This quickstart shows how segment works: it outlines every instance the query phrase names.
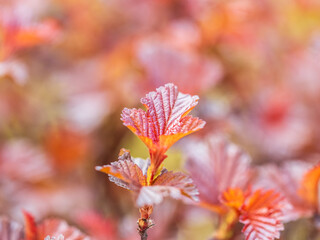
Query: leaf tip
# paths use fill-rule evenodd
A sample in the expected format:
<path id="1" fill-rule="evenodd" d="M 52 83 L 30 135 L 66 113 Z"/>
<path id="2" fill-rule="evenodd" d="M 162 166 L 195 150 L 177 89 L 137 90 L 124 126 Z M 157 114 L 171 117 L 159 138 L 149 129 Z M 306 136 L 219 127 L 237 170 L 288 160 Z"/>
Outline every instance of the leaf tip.
<path id="1" fill-rule="evenodd" d="M 96 166 L 95 169 L 97 171 L 101 171 L 103 167 L 99 166 Z"/>

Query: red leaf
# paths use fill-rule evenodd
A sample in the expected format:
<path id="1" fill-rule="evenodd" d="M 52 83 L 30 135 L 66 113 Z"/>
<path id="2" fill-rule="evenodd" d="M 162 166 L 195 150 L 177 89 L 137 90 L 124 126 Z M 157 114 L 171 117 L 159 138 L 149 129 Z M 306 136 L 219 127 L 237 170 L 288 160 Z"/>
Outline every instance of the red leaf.
<path id="1" fill-rule="evenodd" d="M 111 165 L 105 165 L 101 167 L 96 167 L 96 170 L 103 172 L 109 175 L 109 179 L 113 182 L 119 186 L 130 190 L 137 191 L 143 186 L 147 185 L 146 178 L 146 171 L 148 165 L 149 165 L 147 160 L 137 159 L 132 158 L 129 151 L 125 150 L 122 150 L 119 155 L 119 160 L 115 162 L 111 163 Z"/>
<path id="2" fill-rule="evenodd" d="M 168 149 L 174 143 L 184 136 L 200 129 L 204 127 L 205 123 L 204 121 L 197 118 L 187 117 L 186 116 L 197 104 L 198 100 L 198 96 L 192 96 L 178 92 L 177 87 L 172 84 L 167 84 L 159 88 L 154 92 L 148 93 L 145 98 L 141 98 L 141 102 L 147 107 L 147 112 L 140 109 L 129 109 L 125 108 L 122 113 L 121 118 L 125 126 L 126 126 L 132 131 L 147 145 L 149 149 L 162 148 Z M 163 136 L 171 136 L 169 137 L 165 137 Z"/>
<path id="3" fill-rule="evenodd" d="M 0 239 L 3 240 L 22 240 L 23 238 L 23 227 L 19 224 L 17 222 L 11 221 L 8 219 L 4 217 L 0 217 Z"/>
<path id="4" fill-rule="evenodd" d="M 265 191 L 261 190 L 257 190 L 248 198 L 246 200 L 243 206 L 241 207 L 239 221 L 245 225 L 242 231 L 243 231 L 246 237 L 246 240 L 272 240 L 280 237 L 280 231 L 283 230 L 283 225 L 282 221 L 283 217 L 283 210 L 288 207 L 287 203 L 279 194 L 272 190 Z"/>
<path id="5" fill-rule="evenodd" d="M 150 205 L 157 204 L 161 203 L 165 197 L 170 197 L 176 199 L 188 201 L 193 200 L 198 201 L 198 191 L 190 177 L 183 173 L 178 172 L 174 173 L 175 172 L 168 172 L 165 168 L 159 177 L 157 177 L 152 186 L 148 186 L 142 187 L 138 196 L 137 197 L 136 203 L 138 207 L 142 207 L 146 205 Z"/>
<path id="6" fill-rule="evenodd" d="M 220 204 L 219 196 L 225 191 L 230 188 L 236 188 L 243 189 L 247 187 L 249 182 L 252 178 L 252 174 L 249 168 L 250 162 L 250 157 L 234 144 L 227 142 L 224 138 L 211 137 L 207 142 L 207 144 L 196 142 L 191 142 L 192 147 L 186 146 L 186 151 L 188 155 L 188 160 L 186 166 L 199 190 L 200 194 L 200 200 L 206 204 Z"/>
<path id="7" fill-rule="evenodd" d="M 22 213 L 24 214 L 25 226 L 25 236 L 26 240 L 37 240 L 37 227 L 34 219 L 32 215 L 25 211 Z"/>

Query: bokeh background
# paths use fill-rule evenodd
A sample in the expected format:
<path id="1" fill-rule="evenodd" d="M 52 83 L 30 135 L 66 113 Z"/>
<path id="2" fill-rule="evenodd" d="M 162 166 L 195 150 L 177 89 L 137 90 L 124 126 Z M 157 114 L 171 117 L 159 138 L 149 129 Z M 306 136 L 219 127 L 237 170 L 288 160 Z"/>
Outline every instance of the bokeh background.
<path id="1" fill-rule="evenodd" d="M 193 114 L 205 120 L 207 124 L 204 129 L 185 139 L 215 134 L 227 135 L 250 154 L 255 165 L 270 163 L 278 164 L 295 159 L 311 162 L 318 158 L 320 150 L 320 103 L 320 1 L 315 0 L 47 0 L 0 0 L 0 213 L 19 222 L 23 221 L 22 210 L 27 210 L 38 220 L 53 216 L 62 218 L 99 240 L 110 239 L 137 239 L 136 222 L 139 214 L 129 193 L 108 181 L 107 176 L 94 170 L 94 166 L 106 164 L 116 160 L 121 147 L 129 149 L 134 157 L 148 157 L 147 148 L 120 122 L 120 113 L 124 107 L 141 107 L 139 100 L 148 92 L 168 82 L 176 84 L 181 92 L 199 95 L 200 101 Z M 208 239 L 216 224 L 215 216 L 204 210 L 169 200 L 155 208 L 154 217 L 157 226 L 150 230 L 150 239 L 156 240 L 165 239 Z M 287 225 L 282 239 L 306 239 L 311 228 L 308 221 L 300 220 Z M 185 153 L 182 140 L 171 149 L 165 166 L 169 169 L 184 170 Z"/>

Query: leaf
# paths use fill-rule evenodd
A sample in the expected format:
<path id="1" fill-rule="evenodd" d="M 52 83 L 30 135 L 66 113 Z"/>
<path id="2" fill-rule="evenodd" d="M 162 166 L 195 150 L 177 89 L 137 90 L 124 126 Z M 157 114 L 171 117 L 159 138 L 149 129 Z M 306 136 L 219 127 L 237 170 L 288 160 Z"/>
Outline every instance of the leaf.
<path id="1" fill-rule="evenodd" d="M 37 240 L 37 236 L 38 232 L 37 230 L 37 226 L 33 217 L 31 214 L 25 211 L 23 212 L 25 223 L 25 236 L 26 240 Z"/>
<path id="2" fill-rule="evenodd" d="M 85 235 L 78 229 L 74 227 L 68 225 L 65 221 L 58 219 L 47 219 L 42 222 L 42 223 L 38 225 L 38 240 L 43 239 L 48 238 L 46 239 L 77 240 L 90 240 L 91 238 Z"/>
<path id="3" fill-rule="evenodd" d="M 285 197 L 292 207 L 292 208 L 285 210 L 284 215 L 284 222 L 294 221 L 302 217 L 311 217 L 315 209 L 309 202 L 305 200 L 305 194 L 299 195 L 299 189 L 305 174 L 311 168 L 311 164 L 304 161 L 293 160 L 295 161 L 287 161 L 280 166 L 277 166 L 273 164 L 267 164 L 262 166 L 258 168 L 258 174 L 259 178 L 255 181 L 255 185 L 259 187 L 266 188 L 271 188 L 281 193 Z"/>
<path id="4" fill-rule="evenodd" d="M 48 130 L 47 131 L 44 142 L 45 148 L 52 159 L 54 163 L 56 168 L 61 172 L 66 173 L 70 172 L 75 169 L 88 154 L 89 148 L 89 141 L 88 137 L 80 132 L 67 127 L 62 125 L 60 126 L 56 126 Z"/>
<path id="5" fill-rule="evenodd" d="M 121 115 L 121 119 L 125 125 L 139 137 L 148 147 L 150 149 L 162 148 L 167 149 L 182 137 L 198 130 L 204 127 L 205 123 L 204 121 L 190 116 L 186 116 L 197 104 L 199 97 L 197 96 L 191 96 L 187 94 L 180 93 L 175 85 L 171 84 L 167 84 L 164 86 L 157 88 L 155 92 L 151 92 L 141 99 L 141 103 L 143 103 L 147 109 L 146 112 L 140 109 L 124 109 Z"/>
<path id="6" fill-rule="evenodd" d="M 301 183 L 301 187 L 299 191 L 300 196 L 313 206 L 315 210 L 319 210 L 319 200 L 320 202 L 319 195 L 319 190 L 320 170 L 320 164 L 318 164 L 318 165 L 309 170 L 304 176 Z"/>
<path id="7" fill-rule="evenodd" d="M 196 201 L 198 200 L 198 191 L 191 178 L 185 174 L 180 172 L 168 172 L 165 168 L 159 177 L 157 177 L 152 186 L 146 186 L 142 187 L 136 200 L 137 207 L 142 207 L 146 205 L 152 205 L 161 203 L 165 197 L 170 197 L 176 199 L 187 201 L 193 200 Z"/>
<path id="8" fill-rule="evenodd" d="M 119 156 L 119 160 L 110 164 L 112 165 L 105 165 L 101 167 L 96 167 L 96 170 L 103 172 L 109 175 L 109 180 L 114 183 L 121 187 L 125 188 L 129 190 L 137 191 L 143 186 L 147 185 L 146 177 L 145 175 L 147 170 L 148 162 L 146 160 L 143 166 L 142 159 L 133 160 L 131 156 L 129 151 L 125 150 L 121 150 Z"/>
<path id="9" fill-rule="evenodd" d="M 129 109 L 125 108 L 122 112 L 121 117 L 123 124 L 129 128 L 133 132 L 146 144 L 149 149 L 151 161 L 151 165 L 148 171 L 147 183 L 150 184 L 156 176 L 156 174 L 165 158 L 166 158 L 165 152 L 177 141 L 183 137 L 204 127 L 205 123 L 203 120 L 186 115 L 197 105 L 199 97 L 186 94 L 180 93 L 175 85 L 169 83 L 164 86 L 157 88 L 155 92 L 148 93 L 141 101 L 148 110 L 146 112 L 140 109 Z"/>
<path id="10" fill-rule="evenodd" d="M 272 240 L 280 237 L 280 231 L 284 228 L 282 223 L 283 213 L 282 211 L 286 208 L 288 208 L 288 204 L 281 195 L 273 190 L 267 190 L 267 191 L 258 189 L 260 190 L 255 191 L 251 196 L 247 198 L 243 206 L 241 207 L 239 221 L 245 225 L 242 231 L 245 235 L 247 240 Z"/>
<path id="11" fill-rule="evenodd" d="M 21 30 L 16 33 L 14 40 L 18 48 L 30 47 L 47 42 L 51 40 L 55 37 L 56 37 L 59 31 L 59 29 L 58 25 L 56 21 L 52 19 L 49 19 L 44 21 L 33 26 L 26 27 L 19 29 Z"/>
<path id="12" fill-rule="evenodd" d="M 23 227 L 19 224 L 17 222 L 11 221 L 5 217 L 0 217 L 0 239 L 3 240 L 19 240 L 23 239 Z"/>
<path id="13" fill-rule="evenodd" d="M 32 143 L 25 139 L 19 139 L 10 141 L 3 145 L 0 152 L 0 178 L 2 177 L 7 179 L 14 180 L 14 182 L 29 182 L 33 183 L 40 182 L 46 180 L 53 175 L 53 171 L 50 165 L 50 161 L 46 154 L 39 148 L 33 145 Z"/>
<path id="14" fill-rule="evenodd" d="M 37 23 L 30 23 L 32 22 L 25 23 L 25 19 L 21 20 L 16 16 L 10 19 L 6 19 L 6 21 L 0 21 L 0 29 L 3 36 L 3 45 L 0 51 L 0 58 L 4 59 L 7 58 L 18 50 L 20 49 L 33 47 L 50 41 L 59 35 L 60 29 L 58 25 L 56 20 L 52 19 L 48 19 L 44 21 Z"/>
<path id="15" fill-rule="evenodd" d="M 185 151 L 188 157 L 186 167 L 199 190 L 201 202 L 206 205 L 215 205 L 220 204 L 219 196 L 225 191 L 230 188 L 234 188 L 245 189 L 252 178 L 252 172 L 250 169 L 250 164 L 251 160 L 249 156 L 240 149 L 240 148 L 221 137 L 209 137 L 206 144 L 197 141 L 189 142 L 189 144 L 185 145 Z"/>

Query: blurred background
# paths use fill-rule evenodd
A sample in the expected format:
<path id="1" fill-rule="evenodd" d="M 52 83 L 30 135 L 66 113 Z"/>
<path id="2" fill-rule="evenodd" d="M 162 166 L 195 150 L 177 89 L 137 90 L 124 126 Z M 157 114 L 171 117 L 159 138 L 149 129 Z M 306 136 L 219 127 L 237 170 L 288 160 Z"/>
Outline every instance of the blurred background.
<path id="1" fill-rule="evenodd" d="M 318 158 L 320 150 L 320 104 L 320 1 L 315 0 L 72 0 L 0 0 L 0 213 L 22 223 L 22 209 L 27 210 L 38 220 L 53 216 L 62 218 L 99 240 L 110 239 L 139 239 L 136 229 L 136 221 L 139 215 L 129 192 L 109 182 L 107 176 L 95 171 L 94 166 L 107 164 L 116 160 L 121 147 L 129 149 L 134 157 L 148 157 L 147 148 L 120 122 L 120 113 L 124 107 L 141 107 L 139 100 L 147 93 L 168 82 L 176 84 L 181 92 L 199 95 L 200 101 L 192 114 L 205 120 L 207 124 L 204 129 L 185 139 L 218 133 L 226 135 L 251 154 L 255 165 L 266 163 L 279 164 L 292 159 L 311 161 Z M 150 239 L 208 239 L 216 224 L 215 216 L 204 210 L 169 200 L 155 209 L 154 216 L 157 226 L 150 230 Z M 171 170 L 183 170 L 185 157 L 182 139 L 170 151 L 165 166 Z M 302 219 L 288 225 L 282 239 L 306 239 L 304 234 L 310 230 L 310 224 Z"/>

